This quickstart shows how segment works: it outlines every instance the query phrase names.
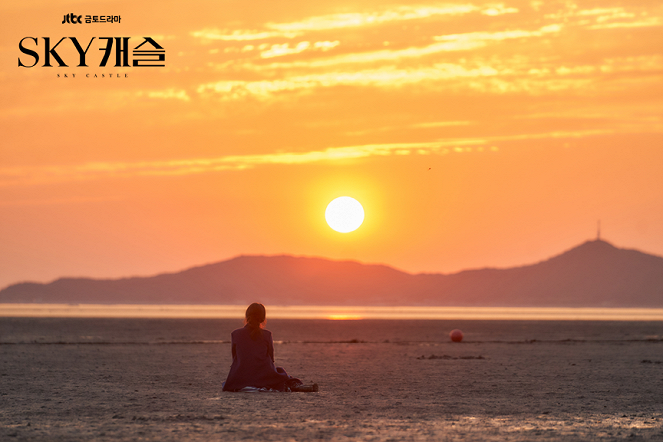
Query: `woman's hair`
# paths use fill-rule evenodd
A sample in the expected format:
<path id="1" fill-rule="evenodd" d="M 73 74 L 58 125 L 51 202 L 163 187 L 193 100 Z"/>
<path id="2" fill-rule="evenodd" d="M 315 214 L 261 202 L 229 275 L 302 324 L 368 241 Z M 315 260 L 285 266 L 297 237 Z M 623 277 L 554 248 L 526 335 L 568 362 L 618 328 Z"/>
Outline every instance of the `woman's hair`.
<path id="1" fill-rule="evenodd" d="M 262 334 L 262 328 L 264 327 L 266 319 L 266 310 L 263 304 L 257 303 L 253 303 L 246 309 L 245 320 L 245 324 L 249 326 L 250 331 L 250 335 L 253 340 L 257 340 Z"/>

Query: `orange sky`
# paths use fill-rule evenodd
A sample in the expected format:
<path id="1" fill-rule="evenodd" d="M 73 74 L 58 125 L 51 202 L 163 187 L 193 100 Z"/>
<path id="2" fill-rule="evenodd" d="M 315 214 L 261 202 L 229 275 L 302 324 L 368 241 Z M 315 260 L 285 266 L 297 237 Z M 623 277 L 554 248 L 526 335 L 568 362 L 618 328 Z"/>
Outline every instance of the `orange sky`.
<path id="1" fill-rule="evenodd" d="M 383 1 L 253 1 L 132 2 L 30 1 L 0 3 L 0 287 L 23 280 L 48 281 L 61 276 L 116 277 L 174 271 L 243 254 L 290 254 L 383 263 L 412 272 L 449 272 L 485 266 L 504 267 L 536 262 L 593 237 L 600 218 L 604 238 L 619 246 L 663 255 L 663 4 L 659 1 L 544 1 L 387 3 Z M 166 49 L 166 68 L 99 68 L 101 37 L 131 36 L 133 45 L 149 35 Z M 30 65 L 34 59 L 19 52 L 18 42 L 26 36 L 53 39 L 72 35 L 85 44 L 93 37 L 86 68 L 78 66 L 74 47 L 60 49 L 69 67 L 42 67 L 44 56 L 34 68 L 18 67 L 17 58 Z M 344 194 L 361 201 L 367 214 L 361 229 L 347 235 L 332 231 L 323 221 L 326 203 Z M 121 15 L 121 23 L 61 25 L 64 14 L 71 12 L 82 15 Z M 128 74 L 128 78 L 84 78 L 86 74 Z"/>

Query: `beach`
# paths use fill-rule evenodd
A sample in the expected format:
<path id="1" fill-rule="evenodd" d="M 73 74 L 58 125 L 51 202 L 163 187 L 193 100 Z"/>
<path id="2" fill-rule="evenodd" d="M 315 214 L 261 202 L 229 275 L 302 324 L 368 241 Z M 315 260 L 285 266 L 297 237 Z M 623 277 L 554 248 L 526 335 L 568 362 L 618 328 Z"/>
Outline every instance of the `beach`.
<path id="1" fill-rule="evenodd" d="M 243 324 L 236 319 L 0 318 L 0 440 L 255 440 L 338 440 L 663 440 L 663 322 L 589 321 L 358 320 L 352 321 L 268 319 L 267 328 L 274 333 L 276 363 L 305 382 L 318 382 L 319 393 L 227 393 L 220 390 L 231 363 L 229 333 Z M 451 343 L 447 333 L 458 327 L 465 335 L 462 343 Z"/>

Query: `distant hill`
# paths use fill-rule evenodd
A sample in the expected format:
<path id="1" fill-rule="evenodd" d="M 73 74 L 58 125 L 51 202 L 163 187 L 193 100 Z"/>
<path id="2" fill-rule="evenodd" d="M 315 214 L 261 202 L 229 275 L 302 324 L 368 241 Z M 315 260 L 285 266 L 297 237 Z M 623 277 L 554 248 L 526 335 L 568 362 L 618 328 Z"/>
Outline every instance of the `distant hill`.
<path id="1" fill-rule="evenodd" d="M 357 262 L 286 256 L 241 256 L 225 261 L 193 268 L 176 273 L 118 279 L 63 278 L 47 284 L 26 282 L 12 285 L 0 291 L 0 303 L 175 304 L 213 304 L 244 305 L 256 301 L 274 305 L 410 305 L 455 306 L 620 307 L 663 307 L 663 258 L 634 250 L 620 249 L 602 240 L 586 242 L 551 259 L 535 264 L 516 268 L 468 270 L 453 274 L 409 274 L 387 266 L 362 264 Z"/>

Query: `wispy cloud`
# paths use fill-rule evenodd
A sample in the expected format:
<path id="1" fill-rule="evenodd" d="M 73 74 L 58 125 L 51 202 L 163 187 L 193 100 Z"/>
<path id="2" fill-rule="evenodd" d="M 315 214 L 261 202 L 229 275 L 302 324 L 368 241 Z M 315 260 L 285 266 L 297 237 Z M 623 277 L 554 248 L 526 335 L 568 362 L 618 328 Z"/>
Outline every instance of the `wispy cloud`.
<path id="1" fill-rule="evenodd" d="M 431 122 L 419 123 L 410 125 L 410 127 L 415 128 L 436 128 L 443 127 L 460 126 L 464 126 L 472 124 L 468 121 L 441 121 L 437 122 Z"/>
<path id="2" fill-rule="evenodd" d="M 558 24 L 545 25 L 539 29 L 534 31 L 520 30 L 515 30 L 492 32 L 477 32 L 437 36 L 433 38 L 437 41 L 456 42 L 462 42 L 478 44 L 482 46 L 490 42 L 524 38 L 539 37 L 553 33 L 559 33 L 562 29 L 562 25 Z"/>
<path id="3" fill-rule="evenodd" d="M 290 152 L 248 155 L 233 155 L 211 158 L 188 159 L 144 162 L 97 162 L 78 165 L 0 168 L 0 185 L 25 184 L 40 184 L 53 182 L 105 178 L 135 176 L 184 175 L 215 171 L 248 169 L 261 165 L 298 165 L 326 161 L 350 160 L 375 156 L 384 156 L 414 151 L 438 152 L 445 146 L 461 146 L 482 144 L 486 141 L 479 139 L 458 139 L 419 143 L 374 144 L 340 147 L 331 147 L 323 150 L 306 152 Z"/>
<path id="4" fill-rule="evenodd" d="M 269 23 L 266 27 L 283 32 L 298 32 L 327 30 L 343 28 L 369 26 L 387 23 L 423 19 L 436 16 L 457 15 L 462 15 L 474 12 L 479 12 L 489 15 L 498 15 L 518 12 L 518 9 L 506 7 L 502 4 L 495 4 L 481 7 L 470 4 L 442 5 L 401 6 L 387 10 L 370 12 L 333 14 L 307 18 L 300 21 L 288 23 Z"/>
<path id="5" fill-rule="evenodd" d="M 557 24 L 551 24 L 532 31 L 524 30 L 514 30 L 491 32 L 479 32 L 434 36 L 431 44 L 400 49 L 385 49 L 328 56 L 323 58 L 303 61 L 299 60 L 272 63 L 267 65 L 244 61 L 237 63 L 230 63 L 233 67 L 253 71 L 265 71 L 265 69 L 278 69 L 282 70 L 297 68 L 328 68 L 336 66 L 385 62 L 397 62 L 430 56 L 447 52 L 468 51 L 506 40 L 542 37 L 554 33 L 558 33 L 562 30 L 562 26 Z M 288 43 L 275 45 L 260 53 L 262 58 L 267 58 L 298 53 L 308 49 L 320 49 L 327 51 L 337 46 L 339 41 L 332 42 L 317 42 L 312 46 L 307 42 L 301 42 L 292 48 Z"/>
<path id="6" fill-rule="evenodd" d="M 604 29 L 627 28 L 638 28 L 642 27 L 663 26 L 663 20 L 658 17 L 652 17 L 641 20 L 604 23 L 600 23 L 595 25 L 589 26 L 589 29 Z"/>
<path id="7" fill-rule="evenodd" d="M 289 63 L 273 63 L 262 67 L 262 73 L 277 79 L 249 80 L 225 80 L 200 84 L 195 91 L 203 97 L 215 97 L 223 101 L 241 100 L 250 97 L 264 100 L 277 98 L 283 92 L 309 93 L 316 89 L 340 86 L 373 87 L 394 89 L 409 85 L 428 83 L 427 87 L 435 89 L 443 86 L 455 90 L 473 90 L 488 93 L 499 94 L 517 92 L 525 92 L 537 95 L 565 90 L 582 90 L 589 93 L 593 84 L 601 80 L 603 75 L 610 73 L 641 73 L 645 75 L 663 69 L 663 57 L 659 55 L 647 55 L 635 57 L 619 57 L 597 60 L 595 64 L 561 64 L 556 60 L 529 57 L 503 58 L 497 56 L 486 59 L 475 58 L 461 63 L 433 63 L 427 66 L 408 68 L 398 68 L 390 64 L 383 67 L 354 70 L 346 65 L 337 70 L 323 69 L 316 73 L 317 62 L 310 62 L 312 74 L 288 75 L 287 68 L 295 66 L 302 68 L 308 64 L 299 62 Z M 449 84 L 455 80 L 472 80 Z M 615 87 L 620 87 L 616 78 Z"/>
<path id="8" fill-rule="evenodd" d="M 96 179 L 121 178 L 136 176 L 166 176 L 187 175 L 232 170 L 243 170 L 268 165 L 301 165 L 324 162 L 339 162 L 379 156 L 404 155 L 444 155 L 452 153 L 483 152 L 499 150 L 493 144 L 505 141 L 539 139 L 578 138 L 612 133 L 612 130 L 586 130 L 582 131 L 562 131 L 542 133 L 468 138 L 455 138 L 443 139 L 426 142 L 369 144 L 335 147 L 306 152 L 291 152 L 245 155 L 231 155 L 212 158 L 201 158 L 159 161 L 127 162 L 98 162 L 74 165 L 0 168 L 0 186 L 49 184 L 54 182 L 77 181 Z"/>
<path id="9" fill-rule="evenodd" d="M 491 76 L 497 75 L 498 71 L 488 66 L 469 68 L 454 64 L 439 64 L 427 68 L 415 69 L 398 69 L 390 67 L 357 71 L 319 73 L 315 74 L 288 77 L 277 80 L 243 81 L 237 80 L 221 81 L 203 84 L 197 88 L 197 92 L 203 96 L 216 95 L 223 100 L 235 100 L 250 96 L 266 99 L 277 93 L 287 91 L 305 91 L 322 87 L 332 87 L 342 85 L 353 85 L 387 87 L 392 88 L 408 84 L 418 83 L 428 80 L 434 80 Z"/>
<path id="10" fill-rule="evenodd" d="M 518 14 L 519 10 L 501 3 L 477 5 L 469 2 L 455 5 L 430 5 L 377 8 L 371 11 L 319 15 L 283 23 L 265 23 L 261 31 L 236 30 L 220 32 L 216 37 L 228 40 L 269 39 L 276 36 L 289 38 L 317 31 L 362 27 L 439 17 L 457 17 L 472 14 L 491 16 L 514 14 L 515 20 L 500 19 L 501 31 L 494 25 L 475 32 L 439 34 L 440 27 L 427 27 L 427 32 L 436 28 L 437 34 L 420 35 L 408 48 L 401 45 L 392 48 L 387 42 L 375 41 L 360 47 L 342 40 L 317 42 L 310 37 L 302 41 L 254 44 L 224 49 L 244 54 L 239 58 L 225 57 L 213 67 L 224 74 L 219 81 L 208 81 L 195 88 L 200 97 L 232 101 L 256 98 L 260 100 L 287 99 L 295 94 L 309 94 L 321 89 L 343 86 L 366 88 L 394 89 L 415 85 L 431 90 L 475 91 L 488 94 L 524 93 L 538 96 L 563 91 L 581 91 L 598 94 L 597 84 L 602 81 L 605 88 L 606 74 L 629 71 L 634 73 L 650 71 L 651 63 L 645 60 L 614 63 L 609 59 L 590 57 L 591 63 L 582 63 L 580 58 L 560 55 L 527 53 L 536 41 L 556 39 L 565 45 L 564 35 L 569 36 L 579 29 L 602 29 L 661 25 L 661 17 L 652 15 L 636 7 L 602 7 L 582 9 L 568 1 L 556 12 L 529 23 L 539 23 L 536 27 L 525 26 L 526 19 Z M 628 88 L 624 81 L 612 76 L 607 83 L 616 90 Z M 523 41 L 524 55 L 512 56 L 513 41 Z M 490 56 L 481 48 L 495 49 Z M 366 32 L 359 29 L 352 32 Z"/>
<path id="11" fill-rule="evenodd" d="M 273 38 L 295 38 L 309 32 L 372 26 L 396 22 L 425 19 L 437 16 L 456 16 L 476 12 L 486 15 L 493 16 L 518 12 L 518 8 L 508 7 L 502 3 L 479 6 L 468 4 L 425 5 L 413 6 L 400 6 L 376 11 L 330 14 L 305 18 L 298 21 L 283 23 L 266 23 L 263 30 L 235 29 L 206 29 L 192 32 L 191 36 L 207 40 L 238 41 L 261 40 Z"/>
<path id="12" fill-rule="evenodd" d="M 642 27 L 661 26 L 663 23 L 660 16 L 649 16 L 651 10 L 643 9 L 641 5 L 629 5 L 629 7 L 607 7 L 587 9 L 578 9 L 577 6 L 571 3 L 564 8 L 554 13 L 546 14 L 545 19 L 561 20 L 570 25 L 585 27 L 589 29 L 637 28 Z"/>
<path id="13" fill-rule="evenodd" d="M 191 36 L 205 40 L 238 41 L 245 41 L 262 40 L 272 38 L 294 38 L 301 34 L 299 33 L 252 30 L 203 29 L 203 30 L 191 32 Z"/>
<path id="14" fill-rule="evenodd" d="M 272 58 L 282 56 L 295 54 L 303 52 L 307 50 L 321 51 L 324 52 L 331 50 L 341 43 L 338 41 L 320 41 L 313 44 L 307 41 L 303 41 L 291 47 L 288 43 L 280 44 L 275 44 L 260 53 L 261 58 Z"/>
<path id="15" fill-rule="evenodd" d="M 402 49 L 384 49 L 375 51 L 359 52 L 347 54 L 329 56 L 322 59 L 317 59 L 306 61 L 297 61 L 273 63 L 266 65 L 260 65 L 250 62 L 232 63 L 233 67 L 254 71 L 262 71 L 269 69 L 316 68 L 326 68 L 350 64 L 364 64 L 380 62 L 396 62 L 404 60 L 423 57 L 445 52 L 469 50 L 484 46 L 485 42 L 471 41 L 449 41 L 436 43 L 419 47 L 413 47 Z M 288 48 L 287 43 L 284 47 Z"/>
<path id="16" fill-rule="evenodd" d="M 135 94 L 139 97 L 145 96 L 149 98 L 164 99 L 174 99 L 184 101 L 190 101 L 190 98 L 186 91 L 181 89 L 175 89 L 171 88 L 166 90 L 146 91 L 140 91 Z"/>

